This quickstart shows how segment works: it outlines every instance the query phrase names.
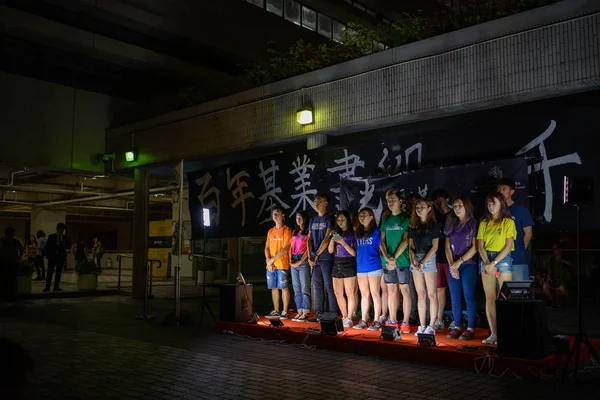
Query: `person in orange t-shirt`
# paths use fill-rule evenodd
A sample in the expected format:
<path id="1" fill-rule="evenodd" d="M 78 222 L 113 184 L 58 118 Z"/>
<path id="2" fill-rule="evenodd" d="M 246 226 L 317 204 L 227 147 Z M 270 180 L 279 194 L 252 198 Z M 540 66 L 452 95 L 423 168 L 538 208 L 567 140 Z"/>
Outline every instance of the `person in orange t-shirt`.
<path id="1" fill-rule="evenodd" d="M 283 209 L 279 207 L 272 208 L 272 218 L 275 223 L 275 227 L 271 228 L 268 233 L 265 248 L 266 266 L 267 286 L 271 290 L 274 309 L 266 317 L 279 317 L 282 319 L 287 319 L 290 296 L 288 285 L 288 280 L 290 267 L 289 250 L 292 238 L 292 230 L 284 224 L 284 219 L 285 215 Z M 283 301 L 283 309 L 280 314 L 280 296 Z"/>

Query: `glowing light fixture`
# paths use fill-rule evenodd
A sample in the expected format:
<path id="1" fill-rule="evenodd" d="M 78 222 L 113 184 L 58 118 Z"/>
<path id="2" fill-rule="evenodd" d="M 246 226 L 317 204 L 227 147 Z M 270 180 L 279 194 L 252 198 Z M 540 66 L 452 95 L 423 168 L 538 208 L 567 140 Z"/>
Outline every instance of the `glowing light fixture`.
<path id="1" fill-rule="evenodd" d="M 127 162 L 132 162 L 136 160 L 136 153 L 133 151 L 127 151 L 125 154 L 125 158 Z"/>
<path id="2" fill-rule="evenodd" d="M 304 108 L 297 111 L 297 122 L 303 125 L 309 124 L 313 123 L 313 112 L 311 108 Z"/>

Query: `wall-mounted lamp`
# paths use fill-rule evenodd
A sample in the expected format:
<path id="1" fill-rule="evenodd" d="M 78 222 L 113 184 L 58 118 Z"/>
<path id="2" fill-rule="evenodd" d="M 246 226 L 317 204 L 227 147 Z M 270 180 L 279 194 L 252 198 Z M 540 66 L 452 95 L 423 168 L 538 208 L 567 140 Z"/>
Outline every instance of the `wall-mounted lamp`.
<path id="1" fill-rule="evenodd" d="M 313 116 L 313 112 L 312 108 L 308 107 L 304 107 L 306 108 L 299 109 L 297 112 L 297 122 L 303 125 L 310 124 L 314 122 Z"/>
<path id="2" fill-rule="evenodd" d="M 136 161 L 137 155 L 135 151 L 127 151 L 125 154 L 125 159 L 127 162 L 131 162 Z"/>

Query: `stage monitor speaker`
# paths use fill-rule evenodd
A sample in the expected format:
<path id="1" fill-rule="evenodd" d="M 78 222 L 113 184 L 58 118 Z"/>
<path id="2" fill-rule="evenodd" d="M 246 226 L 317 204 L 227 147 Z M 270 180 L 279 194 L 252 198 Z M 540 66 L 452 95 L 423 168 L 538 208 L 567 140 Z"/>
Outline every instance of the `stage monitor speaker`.
<path id="1" fill-rule="evenodd" d="M 396 326 L 383 326 L 381 332 L 381 338 L 382 338 L 387 341 L 394 341 L 401 340 L 402 338 L 401 334 Z"/>
<path id="2" fill-rule="evenodd" d="M 500 293 L 499 298 L 503 300 L 532 300 L 534 291 L 534 281 L 530 280 L 526 280 L 522 281 L 505 281 L 500 289 Z"/>
<path id="3" fill-rule="evenodd" d="M 266 318 L 270 321 L 270 326 L 275 327 L 283 327 L 284 325 L 280 318 L 281 317 L 270 317 Z"/>
<path id="4" fill-rule="evenodd" d="M 564 176 L 563 195 L 563 204 L 570 205 L 592 205 L 593 194 L 592 179 L 588 177 L 572 177 Z"/>
<path id="5" fill-rule="evenodd" d="M 547 324 L 546 307 L 542 300 L 529 300 L 525 301 L 513 300 L 496 300 L 497 321 L 498 355 L 500 356 L 539 360 L 547 356 L 550 343 L 550 339 Z"/>
<path id="6" fill-rule="evenodd" d="M 436 347 L 436 344 L 435 335 L 431 334 L 418 333 L 418 345 L 421 347 Z"/>
<path id="7" fill-rule="evenodd" d="M 342 320 L 337 318 L 337 314 L 332 312 L 325 312 L 321 317 L 320 321 L 321 331 L 323 334 L 335 336 L 339 332 L 344 332 L 343 324 Z"/>
<path id="8" fill-rule="evenodd" d="M 220 302 L 219 319 L 223 321 L 236 322 L 247 322 L 252 320 L 253 315 L 252 310 L 253 284 L 225 284 L 220 286 Z"/>

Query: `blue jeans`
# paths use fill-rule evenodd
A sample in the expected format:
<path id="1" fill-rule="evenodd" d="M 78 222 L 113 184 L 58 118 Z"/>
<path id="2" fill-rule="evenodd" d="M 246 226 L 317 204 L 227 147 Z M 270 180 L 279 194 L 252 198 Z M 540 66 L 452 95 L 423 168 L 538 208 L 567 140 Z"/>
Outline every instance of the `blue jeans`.
<path id="1" fill-rule="evenodd" d="M 303 312 L 307 313 L 310 311 L 311 301 L 311 288 L 310 284 L 311 280 L 310 271 L 310 267 L 306 259 L 299 267 L 290 267 L 296 307 L 298 312 Z M 295 262 L 303 256 L 298 257 L 292 256 L 292 262 Z"/>
<path id="2" fill-rule="evenodd" d="M 327 291 L 329 307 L 329 311 L 337 313 L 338 311 L 337 301 L 334 293 L 332 277 L 333 263 L 333 259 L 327 260 L 317 260 L 317 262 L 313 268 L 312 273 L 312 277 L 315 293 L 316 310 L 315 311 L 317 315 L 322 315 L 324 311 L 325 291 Z"/>
<path id="3" fill-rule="evenodd" d="M 288 288 L 288 279 L 289 271 L 281 269 L 276 269 L 272 271 L 266 270 L 267 284 L 268 289 L 279 289 L 283 290 Z"/>
<path id="4" fill-rule="evenodd" d="M 513 264 L 512 267 L 512 280 L 514 281 L 529 280 L 530 278 L 529 269 L 527 264 Z"/>
<path id="5" fill-rule="evenodd" d="M 459 275 L 460 279 L 456 279 L 449 273 L 448 280 L 448 284 L 451 296 L 451 303 L 455 326 L 460 328 L 462 319 L 462 296 L 464 295 L 467 307 L 468 328 L 475 328 L 477 307 L 475 297 L 475 293 L 477 277 L 477 264 L 462 264 L 459 268 Z"/>

